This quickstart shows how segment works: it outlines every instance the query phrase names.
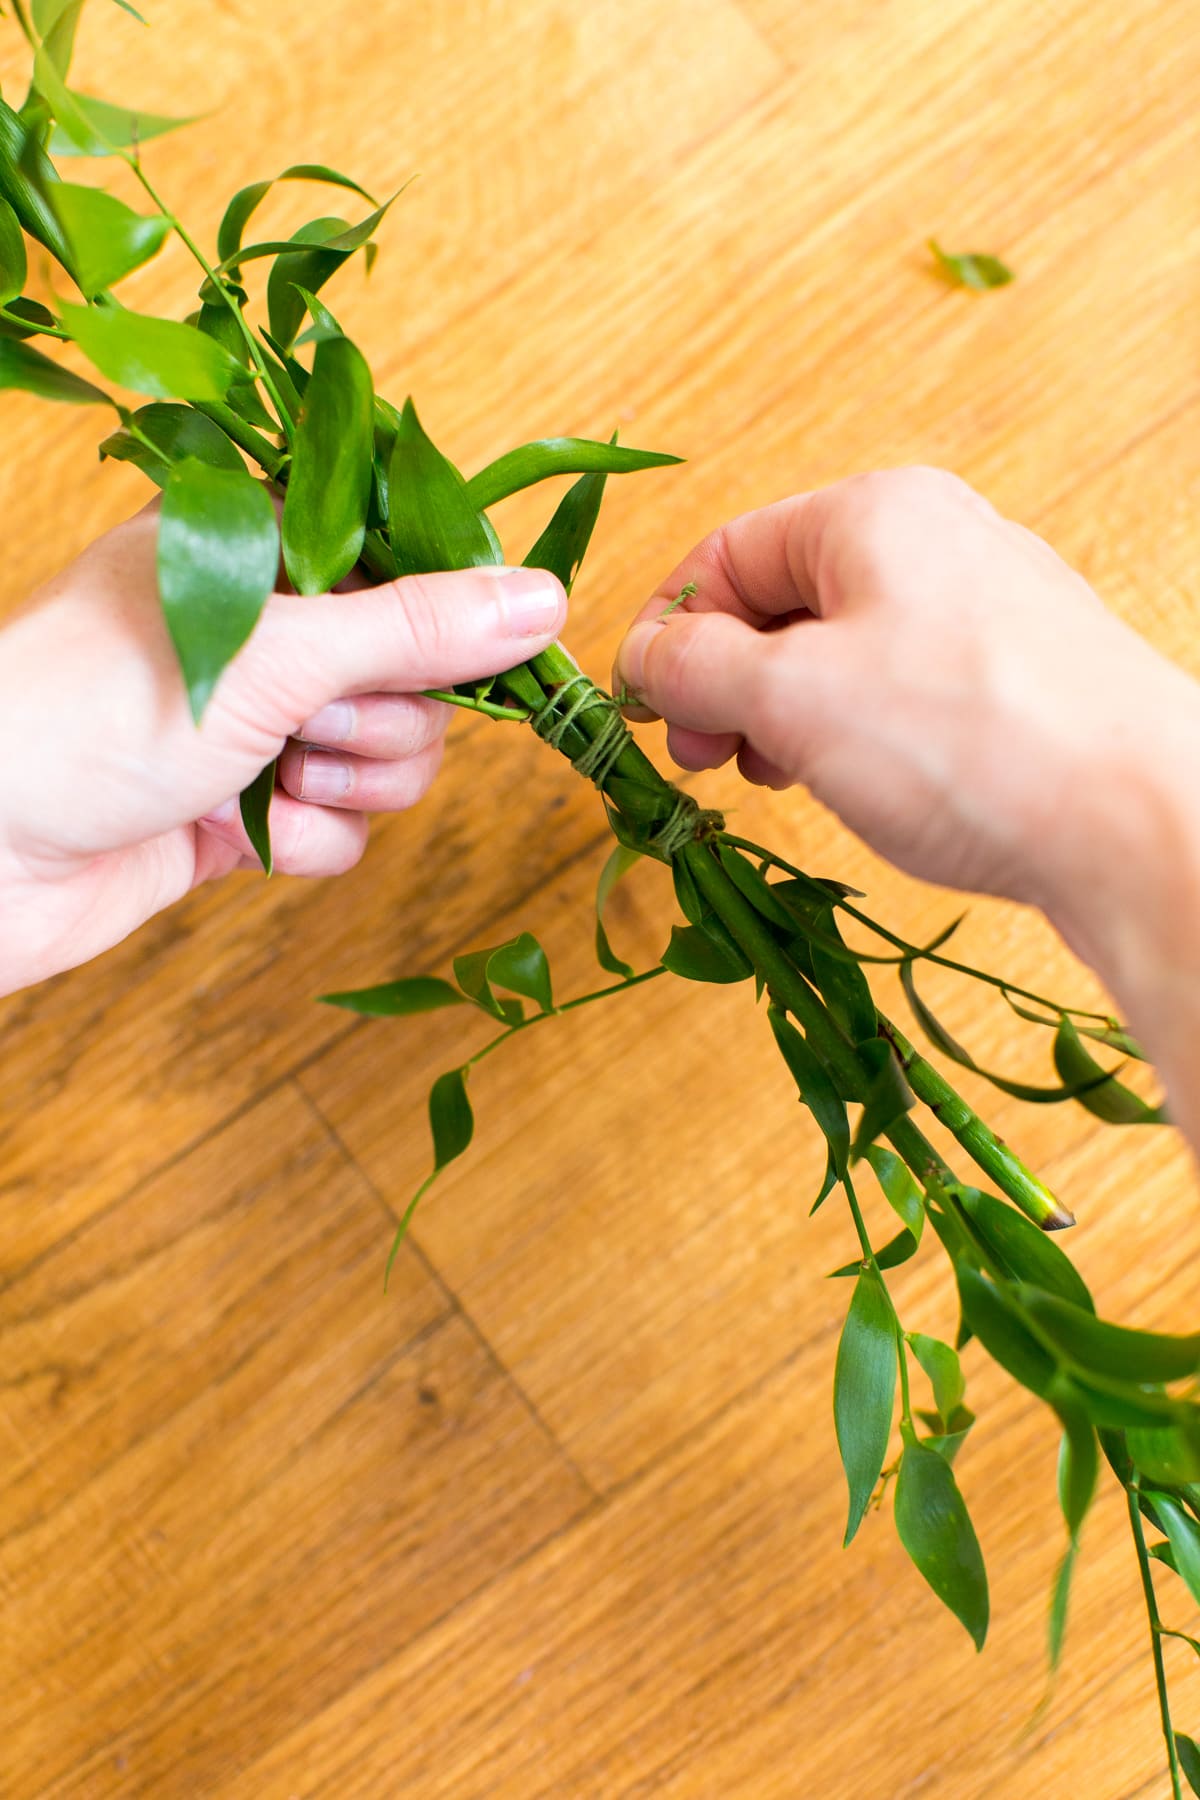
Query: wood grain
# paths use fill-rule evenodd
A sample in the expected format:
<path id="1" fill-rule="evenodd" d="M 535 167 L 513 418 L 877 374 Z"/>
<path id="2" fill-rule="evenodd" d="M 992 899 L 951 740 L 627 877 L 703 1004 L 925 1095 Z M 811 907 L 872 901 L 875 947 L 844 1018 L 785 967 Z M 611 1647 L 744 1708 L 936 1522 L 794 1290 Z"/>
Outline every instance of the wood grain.
<path id="1" fill-rule="evenodd" d="M 479 1140 L 420 1212 L 385 1299 L 380 1284 L 393 1218 L 429 1164 L 423 1095 L 465 1042 L 457 1016 L 361 1025 L 311 1003 L 317 992 L 445 966 L 454 953 L 528 925 L 547 942 L 561 996 L 596 986 L 589 909 L 605 833 L 595 796 L 526 733 L 459 725 L 436 797 L 377 831 L 363 867 L 337 885 L 238 880 L 195 897 L 102 960 L 1 1006 L 6 1102 L 0 1129 L 0 1783 L 4 1795 L 588 1800 L 637 1795 L 1024 1800 L 1031 1793 L 1131 1800 L 1166 1794 L 1137 1584 L 1112 1492 L 1089 1521 L 1064 1674 L 1043 1715 L 1045 1598 L 1060 1549 L 1050 1424 L 983 1359 L 967 1355 L 980 1426 L 958 1463 L 993 1576 L 994 1632 L 981 1659 L 910 1571 L 884 1518 L 840 1555 L 844 1505 L 828 1413 L 833 1352 L 847 1293 L 824 1274 L 852 1253 L 844 1215 L 806 1217 L 821 1158 L 747 995 L 666 981 L 542 1028 L 473 1077 Z M 178 210 L 208 239 L 232 188 L 298 160 L 327 160 L 388 191 L 416 169 L 369 282 L 348 271 L 330 295 L 394 399 L 413 391 L 429 428 L 468 470 L 520 439 L 568 429 L 678 451 L 687 467 L 615 483 L 572 613 L 571 647 L 602 675 L 625 618 L 691 543 L 733 512 L 869 465 L 946 462 L 1056 544 L 1155 644 L 1200 674 L 1197 580 L 1200 19 L 1191 0 L 800 0 L 461 0 L 316 0 L 291 8 L 176 0 L 147 33 L 95 0 L 80 32 L 79 84 L 115 99 L 206 116 L 146 152 Z M 1200 1217 L 1191 1162 L 1171 1135 L 1109 1132 L 1076 1110 L 1022 1108 L 965 1077 L 962 1084 L 1080 1213 L 1073 1249 L 1107 1310 L 1146 1324 L 1187 1325 L 1200 1313 Z M 97 419 L 4 396 L 2 610 L 145 496 L 133 470 L 93 464 Z M 804 796 L 743 792 L 726 773 L 697 784 L 744 831 L 867 890 L 876 913 L 911 936 L 930 935 L 962 906 L 887 869 Z M 965 955 L 1083 1005 L 1099 990 L 1039 919 L 982 901 L 961 931 Z M 928 997 L 985 1064 L 1043 1079 L 1048 1045 L 960 980 L 931 973 Z M 613 937 L 642 966 L 663 946 L 670 898 L 648 869 L 613 900 Z M 923 244 L 1000 251 L 1019 279 L 978 298 L 939 285 Z M 950 1329 L 948 1285 L 932 1245 L 895 1280 L 906 1323 Z M 181 314 L 196 283 L 173 252 L 131 279 L 129 304 Z M 497 515 L 515 557 L 544 522 L 547 495 L 516 496 Z M 273 195 L 263 225 L 292 228 L 318 190 Z M 20 47 L 3 28 L 0 83 L 19 94 Z M 1185 1729 L 1194 1697 L 1184 1647 L 1173 1666 Z"/>

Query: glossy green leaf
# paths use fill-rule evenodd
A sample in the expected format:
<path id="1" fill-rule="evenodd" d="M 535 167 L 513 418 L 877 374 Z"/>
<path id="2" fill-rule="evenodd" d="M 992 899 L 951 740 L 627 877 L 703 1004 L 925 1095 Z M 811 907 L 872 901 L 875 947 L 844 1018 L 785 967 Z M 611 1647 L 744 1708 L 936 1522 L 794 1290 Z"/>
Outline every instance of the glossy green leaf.
<path id="1" fill-rule="evenodd" d="M 1018 1310 L 993 1283 L 960 1261 L 955 1267 L 964 1319 L 990 1355 L 1022 1385 L 1041 1398 L 1045 1396 L 1058 1371 L 1057 1362 L 1025 1325 Z"/>
<path id="2" fill-rule="evenodd" d="M 194 718 L 198 721 L 223 669 L 249 636 L 277 579 L 279 539 L 274 509 L 267 491 L 244 470 L 221 469 L 189 457 L 173 468 L 163 490 L 157 557 L 160 600 L 184 677 Z"/>
<path id="3" fill-rule="evenodd" d="M 1074 1373 L 1070 1382 L 1071 1389 L 1096 1427 L 1105 1430 L 1155 1430 L 1180 1424 L 1184 1416 L 1184 1407 L 1162 1390 L 1095 1376 L 1089 1379 Z"/>
<path id="4" fill-rule="evenodd" d="M 1147 1061 L 1144 1047 L 1114 1020 L 1106 1024 L 1086 1023 L 1077 1018 L 1072 1020 L 1078 1033 L 1107 1046 L 1134 1060 Z M 1024 1005 L 1007 989 L 1002 987 L 1000 991 L 1010 1008 L 1022 1019 L 1056 1031 L 1064 1015 L 1061 1011 L 1049 1017 L 1043 1012 Z"/>
<path id="5" fill-rule="evenodd" d="M 240 470 L 245 466 L 240 452 L 215 422 L 192 408 L 175 402 L 151 402 L 131 415 L 138 435 L 124 425 L 99 445 L 100 457 L 130 462 L 147 474 L 161 489 L 174 466 L 189 456 L 223 469 Z"/>
<path id="6" fill-rule="evenodd" d="M 35 30 L 41 38 L 47 55 L 60 75 L 66 76 L 73 53 L 76 31 L 85 0 L 32 0 L 31 12 Z"/>
<path id="7" fill-rule="evenodd" d="M 545 953 L 537 939 L 528 933 L 522 933 L 510 942 L 499 946 L 490 956 L 487 970 L 489 983 L 533 1000 L 545 1014 L 554 1011 L 549 965 Z"/>
<path id="8" fill-rule="evenodd" d="M 895 1514 L 896 1528 L 906 1552 L 934 1592 L 965 1627 L 978 1649 L 982 1648 L 987 1633 L 989 1610 L 987 1579 L 980 1546 L 950 1465 L 942 1456 L 913 1440 L 905 1443 L 896 1487 Z"/>
<path id="9" fill-rule="evenodd" d="M 1182 1379 L 1200 1372 L 1200 1334 L 1174 1335 L 1130 1329 L 1096 1318 L 1093 1314 L 1058 1297 L 1030 1287 L 1021 1287 L 1021 1299 L 1031 1317 L 1066 1358 L 1087 1371 L 1132 1383 L 1157 1383 Z"/>
<path id="10" fill-rule="evenodd" d="M 56 126 L 49 141 L 49 153 L 55 158 L 85 155 L 100 156 L 111 154 L 111 148 L 128 148 L 138 146 L 194 122 L 196 116 L 172 117 L 117 106 L 70 88 L 69 93 L 77 113 L 81 115 L 90 131 L 91 145 L 85 149 L 60 126 Z"/>
<path id="11" fill-rule="evenodd" d="M 1200 1419 L 1190 1430 L 1177 1426 L 1131 1429 L 1125 1435 L 1130 1456 L 1137 1469 L 1151 1481 L 1175 1485 L 1183 1485 L 1200 1481 Z"/>
<path id="12" fill-rule="evenodd" d="M 407 574 L 494 564 L 499 560 L 459 472 L 436 448 L 422 428 L 411 399 L 405 402 L 392 453 L 388 483 L 389 516 L 391 543 L 401 573 Z"/>
<path id="13" fill-rule="evenodd" d="M 876 1252 L 876 1263 L 881 1270 L 899 1267 L 912 1258 L 919 1246 L 909 1231 L 903 1230 Z M 862 1267 L 862 1261 L 860 1257 L 831 1271 L 829 1279 L 857 1276 Z M 834 1169 L 830 1189 L 836 1182 L 837 1177 Z M 823 1193 L 820 1198 L 827 1197 Z"/>
<path id="14" fill-rule="evenodd" d="M 1158 1124 L 1167 1122 L 1166 1108 L 1150 1105 L 1122 1083 L 1110 1076 L 1086 1049 L 1074 1024 L 1065 1016 L 1060 1022 L 1055 1035 L 1054 1056 L 1056 1066 L 1065 1083 L 1077 1085 L 1092 1083 L 1078 1097 L 1083 1106 L 1097 1117 L 1114 1124 Z"/>
<path id="15" fill-rule="evenodd" d="M 10 300 L 5 309 L 7 316 L 0 318 L 0 336 L 18 340 L 37 335 L 46 329 L 55 327 L 57 323 L 55 316 L 44 305 L 25 296 L 20 296 Z"/>
<path id="16" fill-rule="evenodd" d="M 304 334 L 302 341 L 320 342 L 325 338 L 340 338 L 346 335 L 338 321 L 329 309 L 318 296 L 299 286 L 297 290 L 313 322 L 312 328 Z M 394 413 L 395 409 L 389 409 Z"/>
<path id="17" fill-rule="evenodd" d="M 1094 1427 L 1075 1403 L 1064 1405 L 1055 1403 L 1055 1407 L 1064 1426 L 1064 1434 L 1060 1444 L 1057 1477 L 1059 1503 L 1072 1540 L 1076 1540 L 1095 1494 L 1099 1469 L 1099 1455 Z"/>
<path id="18" fill-rule="evenodd" d="M 232 384 L 244 375 L 238 363 L 223 346 L 193 327 L 179 322 L 111 307 L 62 306 L 63 327 L 102 373 L 123 387 L 165 399 L 178 398 L 203 401 L 222 400 Z"/>
<path id="19" fill-rule="evenodd" d="M 1200 1526 L 1174 1497 L 1159 1491 L 1152 1491 L 1147 1496 L 1152 1505 L 1171 1548 L 1175 1570 L 1185 1582 L 1194 1599 L 1200 1603 Z"/>
<path id="20" fill-rule="evenodd" d="M 919 1243 L 925 1223 L 925 1209 L 922 1193 L 908 1168 L 895 1153 L 879 1145 L 872 1145 L 864 1153 L 864 1159 L 872 1169 L 888 1203 L 907 1228 L 911 1236 Z"/>
<path id="21" fill-rule="evenodd" d="M 304 321 L 306 309 L 298 288 L 317 293 L 347 260 L 349 253 L 329 247 L 330 241 L 349 228 L 345 220 L 334 215 L 308 222 L 293 233 L 285 248 L 269 247 L 266 253 L 276 256 L 267 283 L 268 316 L 271 336 L 284 350 L 288 349 Z"/>
<path id="22" fill-rule="evenodd" d="M 925 1447 L 935 1452 L 952 1465 L 975 1422 L 975 1415 L 966 1407 L 958 1407 L 948 1421 L 943 1422 L 944 1428 L 921 1440 Z"/>
<path id="23" fill-rule="evenodd" d="M 661 958 L 661 965 L 674 974 L 688 980 L 718 984 L 729 984 L 748 979 L 753 972 L 751 965 L 739 954 L 725 947 L 703 928 L 694 926 L 683 927 L 673 926 L 670 941 Z"/>
<path id="24" fill-rule="evenodd" d="M 779 1048 L 798 1088 L 800 1099 L 811 1111 L 826 1140 L 838 1179 L 844 1179 L 848 1168 L 850 1148 L 850 1134 L 846 1107 L 825 1067 L 796 1028 L 780 1008 L 772 1004 L 768 1009 L 768 1017 Z"/>
<path id="25" fill-rule="evenodd" d="M 109 403 L 109 397 L 101 390 L 72 372 L 65 369 L 26 343 L 7 338 L 0 338 L 0 389 L 21 389 L 45 399 L 76 404 Z"/>
<path id="26" fill-rule="evenodd" d="M 270 837 L 269 814 L 270 803 L 274 794 L 277 763 L 274 758 L 240 794 L 240 816 L 246 833 L 265 873 L 269 878 L 273 871 L 273 856 Z"/>
<path id="27" fill-rule="evenodd" d="M 956 1185 L 950 1191 L 967 1216 L 975 1233 L 1002 1273 L 1016 1280 L 1022 1280 L 1094 1313 L 1094 1302 L 1081 1276 L 1054 1239 L 1011 1205 L 977 1189 Z"/>
<path id="28" fill-rule="evenodd" d="M 577 576 L 591 539 L 602 501 L 607 479 L 602 473 L 584 476 L 571 487 L 559 503 L 550 521 L 524 559 L 524 566 L 544 568 L 555 574 L 569 594 Z"/>
<path id="29" fill-rule="evenodd" d="M 133 270 L 150 260 L 158 252 L 171 229 L 169 221 L 160 215 L 142 216 L 100 189 L 58 181 L 47 190 L 53 207 L 74 250 L 78 284 L 85 295 L 92 297 L 114 285 Z"/>
<path id="30" fill-rule="evenodd" d="M 21 295 L 27 275 L 27 260 L 23 234 L 19 219 L 7 200 L 0 198 L 0 305 L 4 305 Z"/>
<path id="31" fill-rule="evenodd" d="M 936 1409 L 943 1419 L 948 1420 L 961 1405 L 965 1394 L 965 1384 L 958 1356 L 950 1346 L 937 1339 L 923 1334 L 907 1333 L 906 1340 L 921 1367 L 929 1379 L 932 1387 Z"/>
<path id="32" fill-rule="evenodd" d="M 864 1096 L 862 1110 L 851 1148 L 851 1161 L 859 1158 L 881 1136 L 887 1133 L 915 1102 L 899 1061 L 890 1044 L 878 1037 L 857 1046 L 858 1055 L 869 1071 L 869 1083 Z"/>
<path id="33" fill-rule="evenodd" d="M 567 474 L 618 474 L 680 463 L 679 457 L 618 446 L 614 443 L 570 438 L 553 438 L 525 444 L 496 459 L 467 482 L 470 497 L 477 511 L 485 510 L 511 494 L 552 477 Z"/>
<path id="34" fill-rule="evenodd" d="M 298 418 L 282 518 L 282 545 L 286 571 L 299 594 L 326 593 L 354 567 L 363 546 L 371 487 L 374 428 L 373 384 L 367 362 L 352 341 L 340 336 L 319 342 Z"/>
<path id="35" fill-rule="evenodd" d="M 1174 1738 L 1177 1756 L 1183 1773 L 1194 1795 L 1200 1796 L 1200 1746 L 1187 1734 L 1175 1733 Z"/>
<path id="36" fill-rule="evenodd" d="M 928 246 L 940 271 L 952 285 L 983 291 L 1007 285 L 1015 279 L 1013 271 L 998 258 L 988 253 L 947 253 L 935 240 L 929 239 Z"/>
<path id="37" fill-rule="evenodd" d="M 34 86 L 62 130 L 81 153 L 93 156 L 111 154 L 113 147 L 106 139 L 102 126 L 79 107 L 47 50 L 43 47 L 36 52 L 34 60 Z"/>
<path id="38" fill-rule="evenodd" d="M 13 209 L 26 232 L 47 248 L 71 276 L 75 274 L 73 252 L 60 223 L 47 198 L 47 189 L 58 180 L 57 172 L 46 155 L 36 134 L 22 118 L 0 98 L 0 194 Z"/>
<path id="39" fill-rule="evenodd" d="M 604 912 L 612 892 L 616 885 L 640 859 L 638 854 L 621 845 L 617 845 L 606 860 L 597 885 L 595 906 L 596 914 L 596 956 L 601 967 L 611 974 L 628 979 L 634 975 L 633 966 L 614 955 L 604 924 Z"/>
<path id="40" fill-rule="evenodd" d="M 435 1171 L 439 1171 L 465 1151 L 472 1139 L 474 1123 L 472 1110 L 467 1096 L 464 1070 L 455 1068 L 437 1079 L 430 1093 L 429 1113 L 434 1145 Z"/>
<path id="41" fill-rule="evenodd" d="M 843 1544 L 849 1544 L 858 1529 L 882 1471 L 890 1437 L 897 1378 L 897 1351 L 894 1314 L 886 1289 L 877 1273 L 867 1265 L 859 1275 L 839 1343 L 834 1380 L 834 1411 L 837 1439 L 849 1491 L 849 1512 Z"/>
<path id="42" fill-rule="evenodd" d="M 374 196 L 349 177 L 324 165 L 301 164 L 291 166 L 276 177 L 248 185 L 237 192 L 227 207 L 218 231 L 217 248 L 219 259 L 223 262 L 234 256 L 241 246 L 245 227 L 254 211 L 277 182 L 302 180 L 331 185 L 357 193 L 375 206 Z"/>
<path id="43" fill-rule="evenodd" d="M 448 981 L 432 977 L 411 977 L 362 989 L 331 993 L 320 996 L 321 1002 L 359 1013 L 374 1016 L 409 1016 L 468 1004 L 467 997 Z"/>
<path id="44" fill-rule="evenodd" d="M 761 872 L 736 848 L 717 842 L 718 857 L 731 881 L 760 916 L 769 922 L 791 932 L 795 928 L 794 916 L 776 894 Z"/>
<path id="45" fill-rule="evenodd" d="M 819 943 L 809 940 L 815 982 L 831 1013 L 852 1041 L 857 1044 L 874 1038 L 877 1030 L 877 1012 L 867 978 L 858 964 L 831 953 Z M 831 905 L 817 920 L 823 935 L 833 938 L 840 946 L 842 942 Z"/>
<path id="46" fill-rule="evenodd" d="M 1075 1543 L 1070 1543 L 1067 1548 L 1057 1570 L 1052 1592 L 1048 1623 L 1048 1657 L 1051 1670 L 1056 1670 L 1060 1664 L 1066 1629 L 1071 1584 L 1078 1552 Z"/>

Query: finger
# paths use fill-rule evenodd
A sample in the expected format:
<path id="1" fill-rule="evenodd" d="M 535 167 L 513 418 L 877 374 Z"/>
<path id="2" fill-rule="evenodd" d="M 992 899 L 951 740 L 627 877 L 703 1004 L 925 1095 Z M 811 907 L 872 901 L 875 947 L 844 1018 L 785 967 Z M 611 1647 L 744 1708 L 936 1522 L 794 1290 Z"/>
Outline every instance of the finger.
<path id="1" fill-rule="evenodd" d="M 737 757 L 739 771 L 743 778 L 754 784 L 778 790 L 786 789 L 794 784 L 795 777 L 765 756 L 751 744 L 743 743 Z"/>
<path id="2" fill-rule="evenodd" d="M 329 703 L 299 727 L 296 736 L 308 744 L 348 751 L 357 756 L 396 761 L 416 755 L 442 738 L 455 709 L 419 695 L 370 694 L 344 698 Z"/>
<path id="3" fill-rule="evenodd" d="M 274 867 L 280 873 L 309 877 L 329 877 L 344 873 L 359 862 L 367 840 L 368 822 L 362 813 L 303 803 L 277 790 L 270 804 L 269 821 Z M 237 849 L 247 868 L 260 866 L 235 807 L 231 817 L 224 808 L 200 821 L 198 829 Z"/>
<path id="4" fill-rule="evenodd" d="M 742 749 L 743 739 L 737 733 L 708 734 L 673 725 L 667 729 L 667 751 L 678 766 L 693 772 L 718 768 L 735 756 Z"/>
<path id="5" fill-rule="evenodd" d="M 551 644 L 565 620 L 566 600 L 561 584 L 547 570 L 487 568 L 459 572 L 415 575 L 353 593 L 305 597 L 273 595 L 248 643 L 224 674 L 210 707 L 210 730 L 219 730 L 222 713 L 253 721 L 259 730 L 288 736 L 333 699 L 377 692 L 416 692 L 481 678 L 514 666 Z"/>
<path id="6" fill-rule="evenodd" d="M 301 803 L 366 812 L 398 812 L 413 806 L 426 794 L 442 762 L 442 739 L 415 755 L 391 762 L 331 752 L 290 741 L 279 761 L 279 782 L 286 793 Z"/>

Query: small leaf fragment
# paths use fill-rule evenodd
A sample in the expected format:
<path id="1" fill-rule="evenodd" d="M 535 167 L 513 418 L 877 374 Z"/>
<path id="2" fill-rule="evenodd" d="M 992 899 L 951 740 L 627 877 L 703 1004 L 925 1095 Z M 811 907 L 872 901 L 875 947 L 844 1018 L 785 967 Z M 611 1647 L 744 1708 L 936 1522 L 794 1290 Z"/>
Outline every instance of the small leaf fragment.
<path id="1" fill-rule="evenodd" d="M 323 1003 L 370 1016 L 409 1016 L 469 1004 L 466 996 L 450 983 L 440 978 L 422 976 L 406 978 L 361 989 L 330 993 L 320 996 Z"/>
<path id="2" fill-rule="evenodd" d="M 948 253 L 933 239 L 929 239 L 928 246 L 940 271 L 951 284 L 981 291 L 997 288 L 1011 283 L 1015 278 L 1013 271 L 996 256 L 986 253 Z"/>

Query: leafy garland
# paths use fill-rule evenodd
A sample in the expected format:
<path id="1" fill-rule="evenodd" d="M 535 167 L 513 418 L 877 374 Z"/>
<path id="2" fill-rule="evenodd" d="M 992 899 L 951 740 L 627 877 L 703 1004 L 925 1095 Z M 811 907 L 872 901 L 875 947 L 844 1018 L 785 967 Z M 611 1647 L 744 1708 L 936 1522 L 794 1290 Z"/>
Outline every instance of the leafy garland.
<path id="1" fill-rule="evenodd" d="M 542 946 L 529 933 L 455 959 L 452 981 L 420 975 L 325 999 L 359 1013 L 394 1017 L 465 1005 L 498 1027 L 485 1046 L 436 1080 L 429 1099 L 434 1168 L 402 1215 L 392 1257 L 421 1196 L 472 1140 L 469 1074 L 499 1047 L 552 1017 L 669 974 L 702 983 L 754 982 L 780 1053 L 828 1145 L 814 1210 L 840 1189 L 852 1217 L 861 1257 L 833 1273 L 855 1280 L 834 1378 L 835 1427 L 848 1487 L 847 1545 L 892 1479 L 896 1530 L 916 1569 L 982 1648 L 990 1614 L 984 1559 L 952 1466 L 972 1425 L 958 1352 L 971 1337 L 1056 1415 L 1063 1431 L 1058 1486 L 1067 1540 L 1049 1605 L 1049 1661 L 1058 1666 L 1080 1536 L 1104 1458 L 1125 1494 L 1146 1604 L 1173 1794 L 1200 1793 L 1200 1748 L 1171 1724 L 1163 1656 L 1164 1639 L 1151 1562 L 1170 1568 L 1200 1602 L 1200 1336 L 1134 1331 L 1098 1318 L 1087 1285 L 1048 1233 L 1074 1220 L 874 1001 L 863 966 L 894 964 L 920 1028 L 943 1058 L 1034 1104 L 1077 1103 L 1112 1124 L 1156 1124 L 1164 1118 L 1094 1058 L 1088 1041 L 1138 1059 L 1142 1050 L 1114 1018 L 1060 1005 L 942 954 L 953 926 L 924 947 L 908 943 L 862 910 L 847 887 L 810 876 L 762 846 L 738 837 L 658 773 L 630 738 L 618 705 L 555 646 L 493 681 L 463 685 L 437 697 L 495 720 L 526 723 L 600 790 L 616 843 L 598 882 L 595 953 L 611 984 L 557 1004 Z M 673 464 L 678 458 L 570 437 L 522 445 L 466 480 L 425 434 L 410 399 L 400 410 L 375 393 L 370 368 L 318 294 L 355 253 L 371 258 L 387 207 L 344 173 L 304 164 L 239 189 L 225 210 L 211 260 L 161 199 L 142 166 L 141 144 L 188 121 L 120 109 L 67 86 L 80 0 L 10 0 L 33 57 L 32 85 L 18 110 L 0 99 L 0 385 L 75 404 L 108 404 L 120 420 L 99 454 L 134 463 L 163 491 L 157 554 L 160 600 L 197 721 L 226 665 L 249 636 L 283 565 L 298 592 L 324 593 L 359 563 L 379 579 L 504 561 L 488 510 L 504 497 L 558 475 L 578 476 L 524 560 L 572 584 L 586 555 L 608 476 Z M 1033 1087 L 981 1069 L 929 1011 L 915 983 L 922 962 L 992 985 L 1021 1019 L 1052 1030 L 1056 1083 Z M 656 966 L 637 973 L 612 950 L 603 919 L 613 885 L 644 856 L 669 864 L 682 917 Z M 916 1254 L 927 1224 L 950 1259 L 962 1313 L 955 1346 L 903 1326 L 884 1276 Z M 198 308 L 185 323 L 129 311 L 110 290 L 175 234 L 203 272 Z M 357 223 L 320 216 L 282 240 L 244 242 L 253 214 L 277 182 L 319 183 L 360 197 L 371 210 Z M 52 159 L 104 156 L 124 164 L 155 209 L 142 215 L 107 193 L 62 179 Z M 33 337 L 70 341 L 115 386 L 150 397 L 136 412 L 33 347 Z M 26 293 L 28 239 L 48 253 L 79 293 L 50 307 Z M 268 874 L 273 764 L 241 796 L 246 828 Z M 869 1169 L 900 1225 L 887 1244 L 871 1242 L 855 1185 Z M 962 1180 L 919 1128 L 923 1106 L 1004 1199 Z M 267 259 L 266 326 L 250 324 L 242 270 Z M 876 950 L 854 948 L 842 934 L 843 921 L 867 930 Z M 889 1463 L 899 1391 L 899 1450 Z"/>

